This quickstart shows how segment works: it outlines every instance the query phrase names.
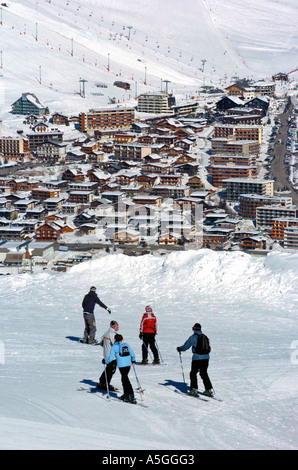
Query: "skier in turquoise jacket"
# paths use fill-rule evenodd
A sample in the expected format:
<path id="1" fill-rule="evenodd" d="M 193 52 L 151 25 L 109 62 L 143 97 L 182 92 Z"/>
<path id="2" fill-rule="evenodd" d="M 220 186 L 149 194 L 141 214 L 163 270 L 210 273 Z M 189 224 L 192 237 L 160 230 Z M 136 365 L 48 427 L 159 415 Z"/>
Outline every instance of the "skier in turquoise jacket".
<path id="1" fill-rule="evenodd" d="M 121 378 L 123 389 L 123 394 L 120 398 L 124 401 L 132 403 L 136 403 L 133 389 L 128 376 L 131 366 L 135 361 L 135 354 L 127 342 L 123 342 L 123 337 L 119 334 L 115 334 L 115 342 L 111 349 L 109 356 L 106 360 L 104 358 L 102 362 L 107 365 L 111 362 L 116 358 L 118 368 L 121 374 Z"/>

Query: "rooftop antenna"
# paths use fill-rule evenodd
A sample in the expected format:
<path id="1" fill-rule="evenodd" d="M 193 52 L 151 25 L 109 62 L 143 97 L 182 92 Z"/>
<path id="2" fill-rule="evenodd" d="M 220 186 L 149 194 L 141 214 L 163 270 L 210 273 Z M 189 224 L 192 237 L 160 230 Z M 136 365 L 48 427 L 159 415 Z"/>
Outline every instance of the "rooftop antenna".
<path id="1" fill-rule="evenodd" d="M 204 60 L 201 60 L 202 64 L 202 71 L 204 74 L 204 67 L 207 60 L 206 59 L 202 59 Z"/>
<path id="2" fill-rule="evenodd" d="M 85 83 L 88 81 L 85 79 L 80 78 L 79 83 L 80 81 L 80 93 L 79 93 L 82 98 L 85 98 Z"/>

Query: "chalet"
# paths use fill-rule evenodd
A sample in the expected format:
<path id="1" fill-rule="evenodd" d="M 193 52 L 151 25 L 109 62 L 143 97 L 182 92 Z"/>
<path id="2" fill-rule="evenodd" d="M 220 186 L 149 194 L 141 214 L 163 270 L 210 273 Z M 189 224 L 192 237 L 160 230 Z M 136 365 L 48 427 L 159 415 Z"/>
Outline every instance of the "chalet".
<path id="1" fill-rule="evenodd" d="M 0 217 L 2 217 L 10 221 L 12 221 L 16 219 L 18 217 L 19 213 L 18 209 L 16 208 L 0 208 Z"/>
<path id="2" fill-rule="evenodd" d="M 183 164 L 177 166 L 175 161 L 175 168 L 177 168 L 178 169 L 180 173 L 185 173 L 189 176 L 196 176 L 199 168 L 199 164 L 194 162 L 186 162 Z"/>
<path id="3" fill-rule="evenodd" d="M 137 230 L 129 229 L 128 228 L 125 230 L 121 230 L 115 233 L 113 242 L 126 243 L 138 243 L 140 240 L 140 234 Z"/>
<path id="4" fill-rule="evenodd" d="M 158 163 L 144 163 L 141 168 L 142 175 L 143 174 L 169 174 L 171 169 L 171 168 L 170 164 Z"/>
<path id="5" fill-rule="evenodd" d="M 265 116 L 267 112 L 270 104 L 270 99 L 266 96 L 257 96 L 246 102 L 243 106 L 247 108 L 251 108 L 255 109 L 256 108 L 262 110 L 262 111 Z"/>
<path id="6" fill-rule="evenodd" d="M 139 171 L 127 170 L 121 170 L 120 172 L 115 175 L 116 181 L 117 184 L 124 185 L 129 185 L 136 182 L 136 180 L 139 175 Z"/>
<path id="7" fill-rule="evenodd" d="M 51 120 L 53 124 L 58 125 L 64 125 L 68 126 L 69 124 L 69 118 L 66 116 L 62 114 L 58 113 L 54 113 L 52 116 Z"/>
<path id="8" fill-rule="evenodd" d="M 225 88 L 225 90 L 227 95 L 230 96 L 236 96 L 240 97 L 244 99 L 249 99 L 255 96 L 255 89 L 246 83 L 237 82 Z"/>
<path id="9" fill-rule="evenodd" d="M 266 238 L 260 235 L 256 235 L 256 236 L 243 237 L 239 243 L 239 247 L 244 250 L 267 249 L 266 248 Z"/>
<path id="10" fill-rule="evenodd" d="M 51 197 L 43 200 L 43 204 L 46 210 L 49 211 L 58 211 L 61 209 L 62 205 L 65 201 L 65 198 L 61 197 Z"/>
<path id="11" fill-rule="evenodd" d="M 60 197 L 60 190 L 58 189 L 51 189 L 45 188 L 39 187 L 41 188 L 36 188 L 31 191 L 31 196 L 33 199 L 37 199 L 41 201 L 42 201 L 48 198 L 53 198 Z"/>
<path id="12" fill-rule="evenodd" d="M 136 204 L 145 205 L 149 205 L 160 206 L 162 202 L 162 198 L 159 196 L 149 195 L 139 195 L 134 197 L 133 198 L 133 203 Z"/>
<path id="13" fill-rule="evenodd" d="M 84 175 L 80 170 L 72 169 L 69 168 L 65 170 L 62 175 L 62 179 L 63 179 L 69 182 L 81 182 L 85 180 L 85 176 Z"/>
<path id="14" fill-rule="evenodd" d="M 136 181 L 137 183 L 142 185 L 143 187 L 148 188 L 153 187 L 158 178 L 158 176 L 154 174 L 150 175 L 151 174 L 142 174 L 137 176 Z"/>
<path id="15" fill-rule="evenodd" d="M 216 107 L 217 111 L 225 112 L 226 111 L 230 108 L 241 107 L 243 106 L 245 102 L 241 99 L 237 97 L 233 96 L 226 96 L 222 98 L 216 103 Z"/>
<path id="16" fill-rule="evenodd" d="M 43 106 L 35 95 L 30 93 L 23 93 L 21 97 L 11 105 L 12 108 L 11 113 L 14 114 L 27 115 L 32 114 L 37 116 L 41 116 L 49 114 L 49 110 L 48 107 Z"/>
<path id="17" fill-rule="evenodd" d="M 201 179 L 199 176 L 195 175 L 192 175 L 188 180 L 187 185 L 191 188 L 191 194 L 193 190 L 194 191 L 198 189 L 204 188 L 204 184 L 203 184 Z"/>
<path id="18" fill-rule="evenodd" d="M 31 209 L 27 209 L 26 212 L 25 217 L 28 219 L 33 219 L 40 220 L 44 218 L 47 213 L 47 210 L 42 206 L 35 206 L 35 207 Z"/>
<path id="19" fill-rule="evenodd" d="M 74 224 L 77 226 L 80 226 L 87 223 L 95 223 L 96 221 L 95 212 L 93 211 L 85 211 L 81 212 L 76 216 L 74 220 Z"/>
<path id="20" fill-rule="evenodd" d="M 86 181 L 82 182 L 73 182 L 69 183 L 69 190 L 72 191 L 89 191 L 95 193 L 96 193 L 98 188 L 98 184 L 96 182 L 92 181 Z"/>
<path id="21" fill-rule="evenodd" d="M 153 187 L 152 193 L 153 195 L 157 195 L 163 198 L 171 198 L 188 197 L 189 195 L 189 187 L 185 186 L 183 186 L 163 185 L 160 184 Z"/>
<path id="22" fill-rule="evenodd" d="M 94 193 L 91 191 L 85 190 L 87 191 L 81 190 L 77 191 L 71 191 L 69 194 L 68 202 L 70 203 L 81 204 L 86 204 L 88 205 L 93 201 L 94 197 Z"/>
<path id="23" fill-rule="evenodd" d="M 14 206 L 18 211 L 20 213 L 25 213 L 28 211 L 26 210 L 32 209 L 36 206 L 39 201 L 32 199 L 22 199 L 18 201 L 17 200 L 14 204 Z"/>
<path id="24" fill-rule="evenodd" d="M 98 228 L 97 224 L 87 223 L 85 224 L 80 225 L 79 229 L 80 231 L 81 232 L 87 235 L 94 234 L 96 233 L 96 229 Z"/>
<path id="25" fill-rule="evenodd" d="M 182 239 L 182 235 L 180 233 L 168 232 L 170 233 L 165 233 L 160 235 L 158 238 L 158 244 L 161 245 L 177 245 L 180 239 L 181 240 Z"/>
<path id="26" fill-rule="evenodd" d="M 32 126 L 32 130 L 35 132 L 47 132 L 49 130 L 49 126 L 43 121 L 39 121 Z"/>
<path id="27" fill-rule="evenodd" d="M 35 239 L 38 241 L 55 241 L 59 239 L 61 235 L 62 231 L 61 227 L 55 224 L 55 222 L 45 222 L 36 228 L 35 235 Z"/>

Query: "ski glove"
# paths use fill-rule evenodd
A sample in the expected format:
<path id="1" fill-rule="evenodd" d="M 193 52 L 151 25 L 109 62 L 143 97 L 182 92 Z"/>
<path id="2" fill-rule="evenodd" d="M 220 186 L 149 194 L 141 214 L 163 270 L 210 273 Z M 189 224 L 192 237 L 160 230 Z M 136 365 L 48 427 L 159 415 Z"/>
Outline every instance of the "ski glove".
<path id="1" fill-rule="evenodd" d="M 180 352 L 181 352 L 181 351 L 180 347 L 177 347 L 177 351 Z"/>
<path id="2" fill-rule="evenodd" d="M 111 309 L 109 308 L 107 308 L 108 313 L 111 314 Z"/>
<path id="3" fill-rule="evenodd" d="M 105 364 L 105 359 L 102 359 L 102 364 Z"/>
<path id="4" fill-rule="evenodd" d="M 139 339 L 142 340 L 143 338 L 143 333 L 140 333 L 139 335 Z"/>

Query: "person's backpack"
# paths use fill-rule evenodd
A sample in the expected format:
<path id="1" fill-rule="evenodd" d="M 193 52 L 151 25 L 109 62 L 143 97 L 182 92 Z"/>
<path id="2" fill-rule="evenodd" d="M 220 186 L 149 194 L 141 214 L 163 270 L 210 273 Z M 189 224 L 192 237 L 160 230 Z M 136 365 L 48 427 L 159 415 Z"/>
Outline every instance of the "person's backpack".
<path id="1" fill-rule="evenodd" d="M 121 344 L 120 347 L 119 352 L 119 356 L 124 357 L 128 356 L 130 355 L 128 346 L 125 344 Z"/>
<path id="2" fill-rule="evenodd" d="M 195 349 L 195 353 L 201 355 L 207 354 L 210 353 L 211 349 L 209 339 L 206 335 L 202 333 L 203 334 L 198 335 L 197 344 Z"/>

